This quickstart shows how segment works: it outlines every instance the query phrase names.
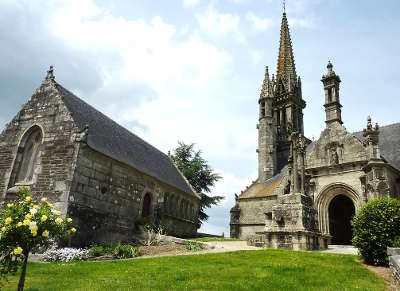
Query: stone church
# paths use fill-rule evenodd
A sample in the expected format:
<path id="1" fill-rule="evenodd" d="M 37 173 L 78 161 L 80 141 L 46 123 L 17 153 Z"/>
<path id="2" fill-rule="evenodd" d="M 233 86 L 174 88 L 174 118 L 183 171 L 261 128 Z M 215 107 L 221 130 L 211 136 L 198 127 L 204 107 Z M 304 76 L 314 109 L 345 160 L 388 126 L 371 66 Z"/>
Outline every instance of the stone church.
<path id="1" fill-rule="evenodd" d="M 352 233 L 351 219 L 361 206 L 373 198 L 384 196 L 400 198 L 400 123 L 379 127 L 378 123 L 372 124 L 371 118 L 367 118 L 366 126 L 362 131 L 353 133 L 347 131 L 341 118 L 340 87 L 341 79 L 335 72 L 331 63 L 327 64 L 327 72 L 322 77 L 325 104 L 326 124 L 318 140 L 312 142 L 304 136 L 303 111 L 306 105 L 302 95 L 301 79 L 297 75 L 286 13 L 284 11 L 280 34 L 280 43 L 276 76 L 270 77 L 267 67 L 259 99 L 258 138 L 258 178 L 236 197 L 236 202 L 230 213 L 230 231 L 231 237 L 247 239 L 250 244 L 262 246 L 298 249 L 313 249 L 326 248 L 328 244 L 351 244 Z"/>
<path id="2" fill-rule="evenodd" d="M 201 198 L 193 189 L 168 156 L 104 115 L 56 82 L 51 67 L 42 83 L 29 100 L 6 127 L 0 136 L 0 193 L 2 201 L 13 199 L 20 188 L 29 188 L 36 199 L 46 196 L 64 216 L 72 217 L 78 231 L 71 244 L 86 245 L 93 242 L 103 242 L 128 241 L 134 238 L 143 223 L 149 223 L 163 226 L 168 234 L 179 236 L 193 236 L 197 231 L 197 218 Z"/>

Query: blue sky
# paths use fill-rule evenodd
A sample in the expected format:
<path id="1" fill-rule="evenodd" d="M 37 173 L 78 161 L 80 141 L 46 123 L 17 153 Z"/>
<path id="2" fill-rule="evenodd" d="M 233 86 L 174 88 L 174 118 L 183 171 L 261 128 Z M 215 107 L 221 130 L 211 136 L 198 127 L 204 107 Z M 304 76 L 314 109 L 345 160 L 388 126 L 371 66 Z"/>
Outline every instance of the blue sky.
<path id="1" fill-rule="evenodd" d="M 54 65 L 57 81 L 106 114 L 165 152 L 175 147 L 178 141 L 194 142 L 214 168 L 224 177 L 214 189 L 214 194 L 227 196 L 220 206 L 210 210 L 210 221 L 203 226 L 202 231 L 217 233 L 229 231 L 229 209 L 234 203 L 233 196 L 256 178 L 257 116 L 257 102 L 266 65 L 274 72 L 278 53 L 280 23 L 282 15 L 282 2 L 277 0 L 191 0 L 159 1 L 85 0 L 35 1 L 1 0 L 0 6 L 0 131 L 11 119 L 40 83 L 49 65 Z M 304 120 L 306 136 L 317 139 L 324 126 L 323 92 L 320 80 L 329 59 L 333 62 L 335 72 L 341 76 L 341 98 L 345 126 L 351 132 L 364 128 L 368 114 L 382 125 L 398 122 L 399 94 L 400 41 L 398 35 L 400 1 L 287 0 L 287 10 L 297 69 L 303 84 L 303 97 L 307 103 Z"/>

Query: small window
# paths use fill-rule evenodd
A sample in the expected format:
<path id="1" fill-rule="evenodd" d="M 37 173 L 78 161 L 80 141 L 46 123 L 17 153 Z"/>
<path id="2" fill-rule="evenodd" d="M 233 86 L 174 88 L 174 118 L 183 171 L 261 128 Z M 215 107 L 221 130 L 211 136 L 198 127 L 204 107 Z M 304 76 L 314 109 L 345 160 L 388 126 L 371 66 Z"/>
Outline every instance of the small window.
<path id="1" fill-rule="evenodd" d="M 332 88 L 328 88 L 328 103 L 331 103 L 332 101 Z"/>

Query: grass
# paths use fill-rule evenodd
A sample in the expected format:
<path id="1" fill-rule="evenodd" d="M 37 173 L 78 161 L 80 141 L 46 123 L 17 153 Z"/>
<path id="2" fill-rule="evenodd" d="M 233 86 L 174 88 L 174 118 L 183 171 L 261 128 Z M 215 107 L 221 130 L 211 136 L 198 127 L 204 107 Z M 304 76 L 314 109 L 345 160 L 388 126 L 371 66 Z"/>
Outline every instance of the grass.
<path id="1" fill-rule="evenodd" d="M 228 253 L 167 257 L 161 257 L 150 259 L 136 259 L 115 261 L 62 263 L 64 264 L 48 263 L 29 263 L 27 271 L 26 290 L 177 290 L 386 290 L 386 284 L 358 262 L 355 256 L 279 250 L 262 250 L 258 251 L 244 251 Z M 18 277 L 10 277 L 10 281 L 4 286 L 4 290 L 16 290 Z"/>

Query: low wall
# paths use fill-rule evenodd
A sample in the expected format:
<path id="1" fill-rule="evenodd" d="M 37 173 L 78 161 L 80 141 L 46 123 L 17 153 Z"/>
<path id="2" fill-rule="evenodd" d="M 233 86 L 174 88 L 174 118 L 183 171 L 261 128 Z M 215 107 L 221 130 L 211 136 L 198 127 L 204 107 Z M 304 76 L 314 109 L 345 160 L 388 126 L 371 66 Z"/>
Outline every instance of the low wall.
<path id="1" fill-rule="evenodd" d="M 389 259 L 389 265 L 393 275 L 396 280 L 400 283 L 400 248 L 389 248 L 388 246 L 387 251 L 387 252 Z"/>

